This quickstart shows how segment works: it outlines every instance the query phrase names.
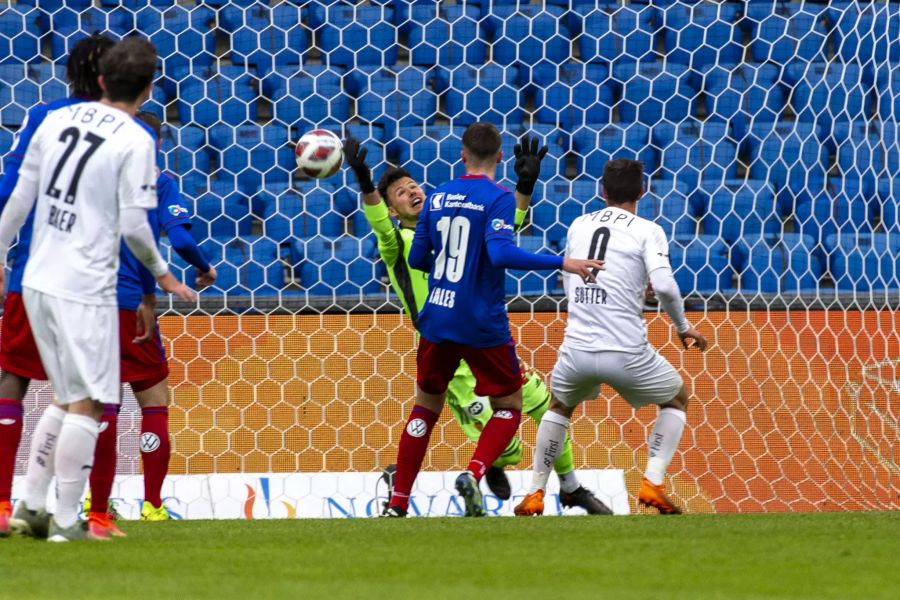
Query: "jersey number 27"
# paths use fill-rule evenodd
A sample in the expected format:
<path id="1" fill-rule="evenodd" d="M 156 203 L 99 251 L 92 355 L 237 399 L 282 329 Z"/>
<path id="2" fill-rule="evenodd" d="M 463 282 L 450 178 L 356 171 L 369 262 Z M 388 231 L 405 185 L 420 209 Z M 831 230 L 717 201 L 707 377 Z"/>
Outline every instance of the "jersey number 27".
<path id="1" fill-rule="evenodd" d="M 73 153 L 79 141 L 80 133 L 76 127 L 69 127 L 62 132 L 59 139 L 60 142 L 67 142 L 68 144 L 55 168 L 45 193 L 55 199 L 59 199 L 62 193 L 61 189 L 56 187 L 61 171 Z M 105 139 L 88 131 L 83 139 L 90 145 L 82 154 L 78 160 L 63 201 L 68 204 L 73 204 L 77 193 L 78 185 L 88 159 L 94 154 Z"/>

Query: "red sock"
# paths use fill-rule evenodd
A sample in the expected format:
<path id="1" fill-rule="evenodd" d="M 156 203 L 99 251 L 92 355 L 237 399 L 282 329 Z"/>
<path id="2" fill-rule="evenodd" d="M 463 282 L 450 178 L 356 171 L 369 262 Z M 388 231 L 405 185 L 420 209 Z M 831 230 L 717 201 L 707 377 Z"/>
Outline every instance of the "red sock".
<path id="1" fill-rule="evenodd" d="M 144 499 L 150 502 L 155 508 L 162 505 L 161 489 L 168 470 L 170 455 L 170 441 L 168 425 L 168 407 L 148 407 L 142 409 L 142 416 L 140 445 L 144 476 Z"/>
<path id="2" fill-rule="evenodd" d="M 500 456 L 517 433 L 521 418 L 521 410 L 502 409 L 495 412 L 485 426 L 480 435 L 475 451 L 467 469 L 474 474 L 475 478 L 480 481 L 486 471 Z"/>
<path id="3" fill-rule="evenodd" d="M 21 437 L 23 425 L 23 406 L 21 401 L 5 398 L 0 398 L 0 501 L 10 501 L 12 484 L 16 460 L 16 456 Z"/>
<path id="4" fill-rule="evenodd" d="M 405 428 L 401 437 L 398 449 L 397 466 L 390 505 L 399 507 L 405 510 L 408 508 L 409 498 L 413 484 L 417 476 L 429 444 L 431 432 L 440 415 L 422 406 L 415 405 L 411 412 Z"/>
<path id="5" fill-rule="evenodd" d="M 101 430 L 97 439 L 93 467 L 91 471 L 89 480 L 91 493 L 91 513 L 108 513 L 110 495 L 115 476 L 117 457 L 116 449 L 117 445 L 117 425 L 119 409 L 119 405 L 105 404 L 100 424 Z"/>

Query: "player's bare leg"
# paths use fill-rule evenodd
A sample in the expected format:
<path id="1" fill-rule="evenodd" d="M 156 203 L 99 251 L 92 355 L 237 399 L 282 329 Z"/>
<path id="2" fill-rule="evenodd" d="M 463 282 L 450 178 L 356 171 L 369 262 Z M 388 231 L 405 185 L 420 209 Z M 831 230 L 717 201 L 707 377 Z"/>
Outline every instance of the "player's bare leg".
<path id="1" fill-rule="evenodd" d="M 27 391 L 30 379 L 5 371 L 0 374 L 0 538 L 9 535 L 9 523 L 12 513 L 11 495 L 16 456 L 21 439 L 24 413 L 22 401 Z"/>
<path id="2" fill-rule="evenodd" d="M 648 440 L 648 459 L 647 466 L 638 495 L 639 504 L 655 508 L 662 514 L 681 514 L 682 510 L 666 495 L 664 481 L 665 473 L 679 444 L 686 421 L 686 410 L 689 399 L 687 388 L 683 385 L 677 396 L 670 402 L 660 405 L 659 415 Z"/>
<path id="3" fill-rule="evenodd" d="M 169 384 L 167 378 L 145 389 L 134 389 L 136 398 L 142 411 L 141 434 L 140 446 L 144 477 L 144 501 L 141 512 L 141 520 L 150 521 L 168 520 L 170 516 L 162 500 L 161 494 L 162 486 L 168 471 L 171 449 L 168 425 L 168 412 Z"/>
<path id="4" fill-rule="evenodd" d="M 514 511 L 517 516 L 535 516 L 543 514 L 544 508 L 544 499 L 547 482 L 561 452 L 567 435 L 570 419 L 575 407 L 570 407 L 553 398 L 550 408 L 544 415 L 540 423 L 535 444 L 533 474 L 530 491 L 516 507 Z"/>
<path id="5" fill-rule="evenodd" d="M 442 411 L 445 399 L 445 393 L 433 394 L 424 391 L 417 385 L 416 403 L 410 414 L 400 440 L 396 468 L 390 502 L 384 511 L 383 516 L 390 517 L 403 517 L 407 515 L 410 494 L 428 447 L 432 430 Z"/>
<path id="6" fill-rule="evenodd" d="M 505 450 L 517 432 L 521 420 L 522 392 L 520 388 L 508 395 L 490 398 L 493 414 L 483 429 L 474 453 L 465 472 L 457 478 L 455 487 L 465 502 L 465 516 L 484 516 L 485 514 L 479 483 L 489 468 Z"/>

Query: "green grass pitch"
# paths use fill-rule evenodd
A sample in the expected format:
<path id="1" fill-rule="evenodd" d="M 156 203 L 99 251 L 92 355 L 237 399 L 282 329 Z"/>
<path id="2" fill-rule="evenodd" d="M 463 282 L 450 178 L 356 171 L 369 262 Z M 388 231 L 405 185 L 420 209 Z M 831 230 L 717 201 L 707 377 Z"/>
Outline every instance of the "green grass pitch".
<path id="1" fill-rule="evenodd" d="M 18 538 L 0 540 L 0 599 L 148 598 L 153 600 L 363 598 L 434 600 L 442 598 L 665 598 L 704 599 L 767 598 L 900 598 L 897 559 L 900 554 L 900 513 L 830 513 L 820 514 L 718 515 L 603 517 L 487 518 L 483 519 L 429 518 L 398 520 L 191 521 L 156 523 L 124 522 L 129 538 L 106 543 L 53 544 Z"/>

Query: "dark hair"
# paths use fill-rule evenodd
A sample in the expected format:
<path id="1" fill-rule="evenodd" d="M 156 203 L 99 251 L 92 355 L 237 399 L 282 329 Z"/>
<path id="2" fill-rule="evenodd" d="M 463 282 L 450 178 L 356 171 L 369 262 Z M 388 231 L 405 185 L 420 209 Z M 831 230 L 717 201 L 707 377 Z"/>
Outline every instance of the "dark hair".
<path id="1" fill-rule="evenodd" d="M 495 157 L 501 148 L 501 139 L 500 134 L 496 127 L 492 124 L 484 121 L 480 121 L 472 124 L 466 128 L 462 138 L 462 142 L 465 149 L 478 161 L 484 161 Z"/>
<path id="2" fill-rule="evenodd" d="M 155 46 L 147 40 L 139 37 L 129 37 L 117 43 L 104 54 L 100 62 L 100 70 L 106 86 L 105 96 L 109 101 L 134 102 L 154 79 L 156 68 L 157 52 Z"/>
<path id="3" fill-rule="evenodd" d="M 91 35 L 78 41 L 72 48 L 69 54 L 66 69 L 66 74 L 74 95 L 95 100 L 102 96 L 103 92 L 99 85 L 98 80 L 100 72 L 100 59 L 116 42 L 105 34 L 95 32 Z"/>
<path id="4" fill-rule="evenodd" d="M 403 168 L 391 166 L 384 172 L 378 182 L 377 189 L 380 196 L 389 204 L 387 192 L 388 188 L 395 182 L 406 177 L 412 178 L 409 172 Z"/>
<path id="5" fill-rule="evenodd" d="M 602 184 L 605 191 L 608 204 L 621 204 L 635 201 L 642 195 L 644 188 L 643 178 L 644 166 L 641 161 L 629 159 L 615 159 L 607 162 L 605 166 L 602 178 Z"/>
<path id="6" fill-rule="evenodd" d="M 162 124 L 160 118 L 154 113 L 147 111 L 140 111 L 135 114 L 136 118 L 142 121 L 151 127 L 155 133 L 158 141 L 161 137 L 161 126 Z"/>

